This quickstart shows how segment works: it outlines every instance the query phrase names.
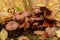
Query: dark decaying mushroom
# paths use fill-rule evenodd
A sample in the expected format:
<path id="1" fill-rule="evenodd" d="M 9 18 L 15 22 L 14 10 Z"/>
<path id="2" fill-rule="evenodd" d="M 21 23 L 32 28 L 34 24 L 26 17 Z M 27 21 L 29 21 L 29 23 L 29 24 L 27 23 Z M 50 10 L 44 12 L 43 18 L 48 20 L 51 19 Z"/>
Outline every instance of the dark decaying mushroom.
<path id="1" fill-rule="evenodd" d="M 45 7 L 40 7 L 41 12 L 42 11 L 45 11 L 46 12 L 46 16 L 51 15 L 51 13 L 52 11 Z"/>
<path id="2" fill-rule="evenodd" d="M 37 29 L 39 28 L 39 22 L 34 22 L 32 26 L 32 28 L 36 30 Z"/>

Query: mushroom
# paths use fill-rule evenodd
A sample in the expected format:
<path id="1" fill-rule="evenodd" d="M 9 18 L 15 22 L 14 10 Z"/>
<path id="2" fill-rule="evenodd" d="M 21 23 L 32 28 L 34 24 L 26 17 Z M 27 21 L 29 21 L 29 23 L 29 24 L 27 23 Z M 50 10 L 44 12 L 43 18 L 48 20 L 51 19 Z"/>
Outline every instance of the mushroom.
<path id="1" fill-rule="evenodd" d="M 26 28 L 27 30 L 30 26 L 29 22 L 25 22 L 18 27 L 20 28 L 24 28 L 24 31 L 26 31 Z"/>
<path id="2" fill-rule="evenodd" d="M 19 14 L 20 13 L 16 13 L 12 16 L 17 20 L 21 20 L 20 19 L 24 18 L 24 16 Z"/>
<path id="3" fill-rule="evenodd" d="M 11 31 L 12 30 L 16 30 L 18 28 L 19 24 L 18 23 L 14 21 L 9 21 L 11 22 L 8 22 L 5 26 L 6 29 Z"/>
<path id="4" fill-rule="evenodd" d="M 19 35 L 18 40 L 31 40 L 29 38 L 23 35 L 21 36 L 20 37 Z"/>
<path id="5" fill-rule="evenodd" d="M 25 11 L 22 13 L 22 16 L 26 17 L 30 15 L 29 12 Z"/>
<path id="6" fill-rule="evenodd" d="M 36 31 L 34 31 L 34 34 L 38 35 L 39 36 L 39 39 L 44 40 L 47 36 L 45 31 L 36 30 Z M 40 36 L 39 35 L 40 35 Z"/>
<path id="7" fill-rule="evenodd" d="M 46 31 L 47 35 L 50 37 L 54 37 L 56 34 L 56 28 L 54 27 L 49 28 L 51 27 L 47 27 L 45 31 Z"/>

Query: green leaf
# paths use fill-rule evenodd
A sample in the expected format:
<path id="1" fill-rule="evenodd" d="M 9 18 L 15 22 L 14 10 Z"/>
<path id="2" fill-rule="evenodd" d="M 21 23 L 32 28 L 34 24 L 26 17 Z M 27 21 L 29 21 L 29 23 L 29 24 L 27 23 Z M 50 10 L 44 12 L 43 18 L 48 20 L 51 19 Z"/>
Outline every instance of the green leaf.
<path id="1" fill-rule="evenodd" d="M 52 40 L 52 38 L 46 38 L 46 40 Z"/>
<path id="2" fill-rule="evenodd" d="M 35 36 L 30 35 L 32 34 L 27 34 L 25 35 L 31 39 L 29 40 L 40 40 L 40 39 L 35 37 Z"/>
<path id="3" fill-rule="evenodd" d="M 60 40 L 60 38 L 57 39 Z"/>
<path id="4" fill-rule="evenodd" d="M 21 7 L 16 6 L 14 7 L 18 10 L 16 11 L 20 11 L 21 12 L 22 11 Z"/>

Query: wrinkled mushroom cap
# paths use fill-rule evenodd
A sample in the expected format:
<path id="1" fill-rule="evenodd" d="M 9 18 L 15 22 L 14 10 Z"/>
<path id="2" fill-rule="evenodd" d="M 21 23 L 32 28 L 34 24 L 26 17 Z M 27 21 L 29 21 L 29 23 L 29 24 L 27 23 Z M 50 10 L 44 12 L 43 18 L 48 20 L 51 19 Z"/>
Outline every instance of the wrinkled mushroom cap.
<path id="1" fill-rule="evenodd" d="M 19 24 L 18 23 L 14 21 L 9 21 L 11 22 L 7 22 L 9 23 L 5 25 L 5 28 L 8 30 L 14 30 L 18 28 Z"/>

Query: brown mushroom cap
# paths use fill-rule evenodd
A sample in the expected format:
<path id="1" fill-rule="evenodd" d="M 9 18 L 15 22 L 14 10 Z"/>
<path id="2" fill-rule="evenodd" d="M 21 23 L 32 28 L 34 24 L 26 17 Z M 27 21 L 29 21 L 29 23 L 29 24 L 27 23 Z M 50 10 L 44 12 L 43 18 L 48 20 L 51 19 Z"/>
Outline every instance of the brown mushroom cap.
<path id="1" fill-rule="evenodd" d="M 29 28 L 30 26 L 29 22 L 25 22 L 18 27 L 20 28 Z"/>
<path id="2" fill-rule="evenodd" d="M 14 30 L 18 28 L 19 24 L 18 23 L 14 21 L 9 21 L 11 22 L 7 22 L 9 23 L 5 25 L 5 28 L 8 30 Z"/>

